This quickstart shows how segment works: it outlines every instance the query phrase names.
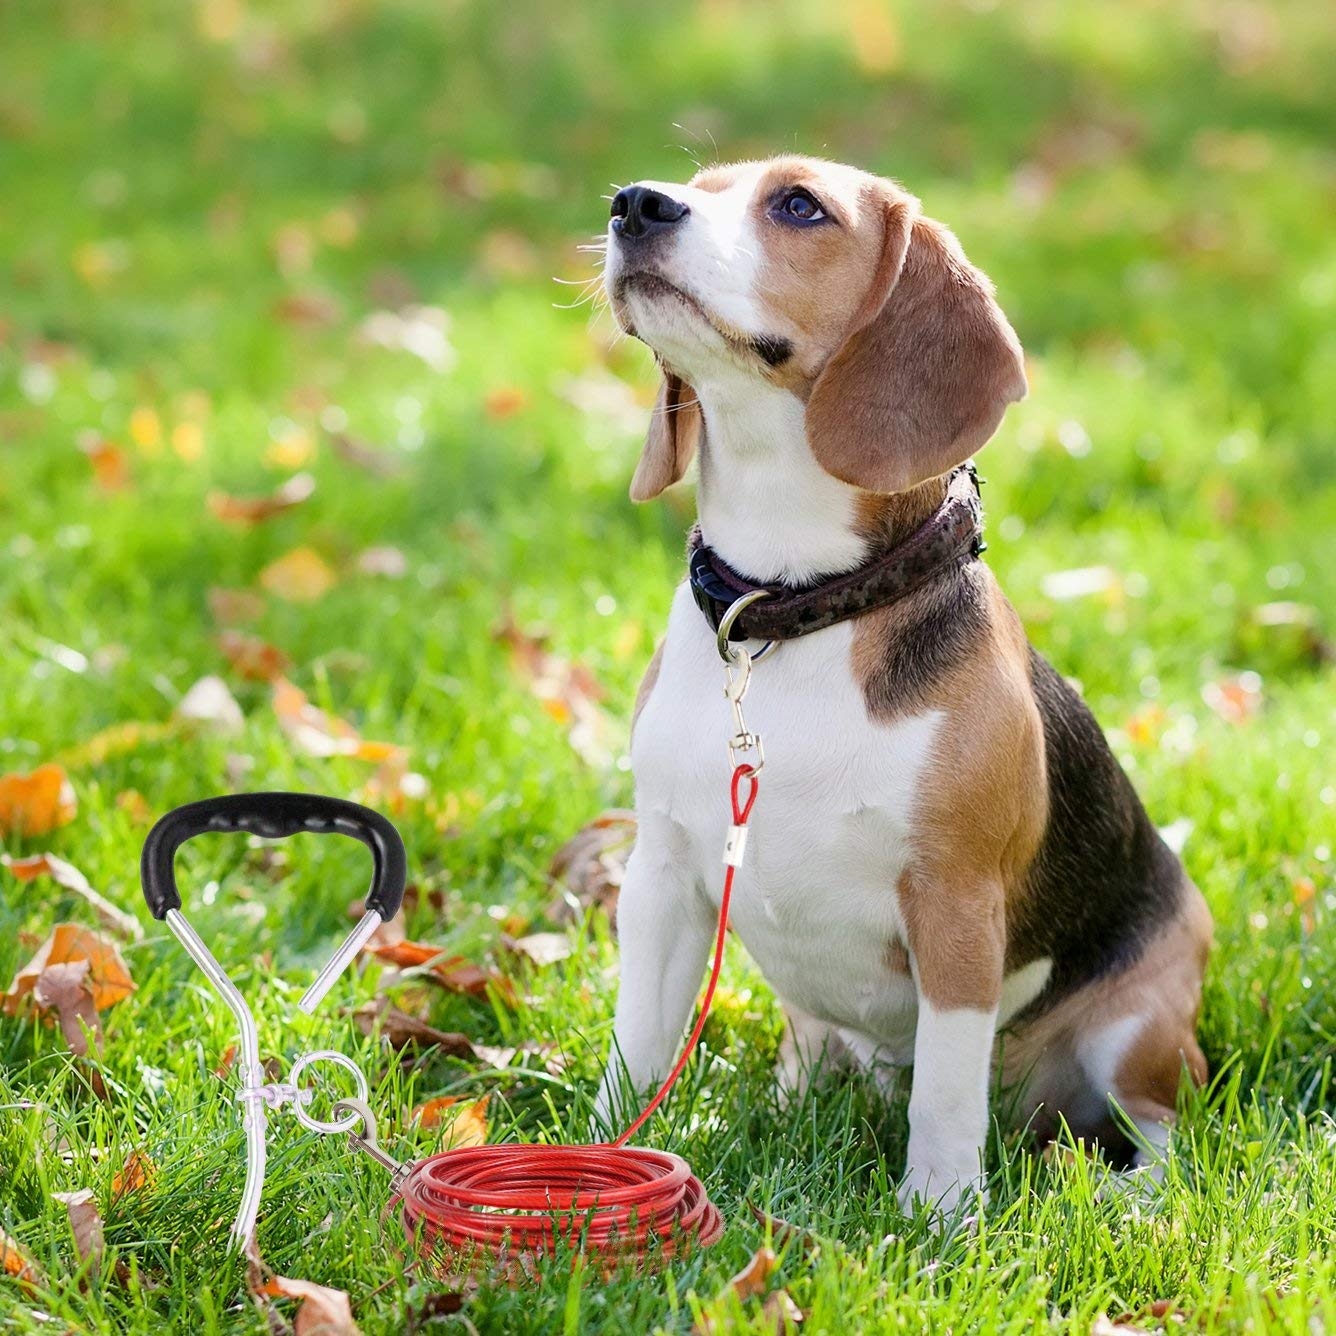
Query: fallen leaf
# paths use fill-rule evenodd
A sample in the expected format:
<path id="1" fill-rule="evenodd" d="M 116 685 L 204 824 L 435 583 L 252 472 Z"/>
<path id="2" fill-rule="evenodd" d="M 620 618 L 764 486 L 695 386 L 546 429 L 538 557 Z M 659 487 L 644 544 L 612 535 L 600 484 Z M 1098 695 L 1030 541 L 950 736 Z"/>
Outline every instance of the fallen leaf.
<path id="1" fill-rule="evenodd" d="M 1224 678 L 1204 685 L 1201 692 L 1203 700 L 1213 711 L 1228 723 L 1238 725 L 1250 720 L 1260 709 L 1263 702 L 1261 678 L 1255 673 L 1245 672 L 1231 678 Z"/>
<path id="2" fill-rule="evenodd" d="M 325 595 L 337 583 L 334 571 L 314 549 L 308 546 L 298 546 L 262 569 L 259 577 L 261 585 L 272 594 L 289 602 L 299 603 L 316 601 Z"/>
<path id="3" fill-rule="evenodd" d="M 349 1297 L 344 1291 L 307 1281 L 273 1274 L 257 1257 L 252 1259 L 251 1294 L 257 1297 L 294 1299 L 299 1302 L 293 1326 L 294 1336 L 362 1336 L 353 1318 Z"/>
<path id="4" fill-rule="evenodd" d="M 363 1004 L 350 1013 L 359 1030 L 369 1037 L 379 1032 L 397 1051 L 412 1046 L 423 1048 L 437 1047 L 443 1055 L 471 1059 L 476 1056 L 474 1046 L 467 1036 L 457 1032 L 445 1032 L 431 1026 L 424 1021 L 391 1005 L 387 999 L 379 998 Z"/>
<path id="5" fill-rule="evenodd" d="M 763 1246 L 755 1252 L 743 1269 L 731 1278 L 721 1293 L 731 1293 L 743 1301 L 766 1292 L 770 1278 L 777 1266 L 777 1257 L 772 1249 Z"/>
<path id="6" fill-rule="evenodd" d="M 93 471 L 94 480 L 101 491 L 110 493 L 125 490 L 131 482 L 128 457 L 124 449 L 110 440 L 95 435 L 90 439 L 80 443 L 80 448 L 89 460 Z"/>
<path id="7" fill-rule="evenodd" d="M 340 314 L 340 307 L 334 298 L 323 292 L 309 290 L 285 294 L 276 301 L 272 309 L 275 316 L 283 322 L 294 325 L 313 326 L 327 325 L 337 320 Z"/>
<path id="8" fill-rule="evenodd" d="M 94 890 L 83 873 L 71 864 L 48 851 L 23 858 L 14 858 L 7 854 L 0 854 L 0 861 L 18 881 L 28 882 L 39 876 L 48 876 L 59 885 L 79 896 L 90 905 L 106 926 L 132 940 L 142 940 L 143 931 L 138 918 L 115 906 Z"/>
<path id="9" fill-rule="evenodd" d="M 120 791 L 115 798 L 116 809 L 122 812 L 136 825 L 149 825 L 154 817 L 146 800 L 140 791 L 132 788 Z"/>
<path id="10" fill-rule="evenodd" d="M 220 1079 L 227 1079 L 234 1065 L 238 1050 L 237 1045 L 233 1043 L 228 1045 L 223 1054 L 218 1065 L 212 1073 Z"/>
<path id="11" fill-rule="evenodd" d="M 744 1268 L 731 1278 L 716 1297 L 716 1302 L 732 1294 L 740 1303 L 759 1296 L 768 1291 L 770 1278 L 777 1267 L 777 1256 L 769 1247 L 762 1247 L 753 1254 Z M 694 1336 L 714 1336 L 720 1329 L 715 1321 L 707 1317 L 693 1327 Z"/>
<path id="12" fill-rule="evenodd" d="M 222 679 L 215 675 L 208 675 L 194 682 L 176 708 L 176 717 L 210 726 L 219 733 L 226 735 L 240 733 L 244 728 L 244 716 L 239 705 Z"/>
<path id="13" fill-rule="evenodd" d="M 92 1192 L 86 1188 L 72 1192 L 52 1192 L 52 1199 L 65 1206 L 74 1238 L 76 1251 L 81 1263 L 90 1264 L 92 1271 L 100 1268 L 105 1245 L 102 1220 Z"/>
<path id="14" fill-rule="evenodd" d="M 451 992 L 484 997 L 494 985 L 505 995 L 512 993 L 508 982 L 494 970 L 487 969 L 459 955 L 446 955 L 438 946 L 406 940 L 397 942 L 363 947 L 365 952 L 402 970 L 413 970 Z"/>
<path id="15" fill-rule="evenodd" d="M 494 420 L 502 420 L 512 417 L 528 406 L 528 396 L 522 388 L 513 386 L 505 386 L 494 389 L 487 394 L 484 401 L 486 415 Z"/>
<path id="16" fill-rule="evenodd" d="M 147 722 L 131 720 L 109 725 L 82 742 L 59 753 L 58 760 L 61 765 L 74 769 L 98 766 L 113 758 L 129 754 L 146 745 L 174 739 L 182 729 L 179 721 Z"/>
<path id="17" fill-rule="evenodd" d="M 156 456 L 161 448 L 162 436 L 161 420 L 156 410 L 150 406 L 141 405 L 133 409 L 128 420 L 128 428 L 131 440 L 140 451 L 148 456 Z"/>
<path id="18" fill-rule="evenodd" d="M 761 1305 L 761 1317 L 771 1326 L 778 1336 L 782 1336 L 804 1321 L 805 1315 L 785 1288 L 780 1288 L 769 1294 Z"/>
<path id="19" fill-rule="evenodd" d="M 317 757 L 346 756 L 392 766 L 406 761 L 406 751 L 395 744 L 364 740 L 350 723 L 311 704 L 306 694 L 285 678 L 277 677 L 273 685 L 273 706 L 282 730 L 300 750 Z"/>
<path id="20" fill-rule="evenodd" d="M 589 908 L 600 908 L 613 915 L 628 858 L 636 836 L 635 812 L 625 809 L 609 809 L 584 827 L 558 849 L 549 866 L 548 877 L 559 892 L 549 911 L 549 916 L 559 922 L 576 922 Z"/>
<path id="21" fill-rule="evenodd" d="M 140 1191 L 153 1185 L 157 1177 L 157 1166 L 144 1152 L 137 1150 L 131 1152 L 122 1169 L 118 1170 L 112 1178 L 112 1197 L 115 1202 L 128 1193 Z"/>
<path id="22" fill-rule="evenodd" d="M 101 1029 L 89 982 L 90 964 L 86 959 L 47 964 L 34 979 L 30 996 L 40 1012 L 55 1012 L 68 1049 L 77 1056 L 86 1056 L 89 1048 L 88 1036 L 92 1034 L 96 1043 L 101 1046 Z"/>
<path id="23" fill-rule="evenodd" d="M 63 768 L 53 762 L 39 766 L 29 773 L 14 772 L 0 776 L 0 833 L 34 836 L 45 834 L 73 820 L 77 807 L 74 790 Z"/>
<path id="24" fill-rule="evenodd" d="M 291 660 L 281 649 L 257 637 L 233 630 L 224 630 L 218 637 L 219 647 L 232 669 L 245 681 L 275 681 L 280 679 L 291 666 Z"/>
<path id="25" fill-rule="evenodd" d="M 603 766 L 611 759 L 606 740 L 610 730 L 608 720 L 598 705 L 604 693 L 587 668 L 569 662 L 548 650 L 545 638 L 523 632 L 509 614 L 493 634 L 495 639 L 510 650 L 512 668 L 523 678 L 545 711 L 567 729 L 572 748 L 590 765 Z"/>
<path id="26" fill-rule="evenodd" d="M 226 627 L 254 621 L 263 615 L 267 604 L 262 596 L 250 590 L 211 587 L 206 595 L 210 614 L 216 624 Z"/>
<path id="27" fill-rule="evenodd" d="M 26 1290 L 31 1291 L 45 1283 L 44 1278 L 35 1263 L 25 1249 L 4 1230 L 0 1228 L 0 1272 L 14 1279 Z"/>
<path id="28" fill-rule="evenodd" d="M 363 321 L 359 329 L 359 336 L 364 342 L 391 349 L 403 350 L 417 357 L 434 371 L 442 374 L 454 365 L 456 353 L 448 337 L 450 321 L 446 312 L 438 307 L 411 304 L 398 311 L 383 310 L 374 312 Z"/>
<path id="29" fill-rule="evenodd" d="M 206 503 L 211 513 L 223 522 L 245 527 L 252 527 L 280 513 L 304 503 L 315 492 L 316 480 L 309 472 L 298 472 L 268 495 L 256 497 L 241 497 L 217 490 L 209 492 Z"/>
<path id="30" fill-rule="evenodd" d="M 536 932 L 519 937 L 504 939 L 503 944 L 507 949 L 524 956 L 540 967 L 554 964 L 566 959 L 572 954 L 573 946 L 570 939 L 565 933 L 553 932 Z"/>
<path id="31" fill-rule="evenodd" d="M 487 1108 L 490 1096 L 485 1096 L 471 1104 L 456 1096 L 445 1096 L 430 1100 L 414 1109 L 410 1119 L 423 1129 L 442 1128 L 442 1134 L 438 1142 L 438 1150 L 486 1145 L 488 1131 Z"/>
<path id="32" fill-rule="evenodd" d="M 33 992 L 42 974 L 56 966 L 86 963 L 86 983 L 92 1005 L 99 1011 L 106 1009 L 130 994 L 136 987 L 116 946 L 92 930 L 73 923 L 59 923 L 30 961 L 16 975 L 3 999 L 3 1010 L 10 1015 L 19 1015 L 24 1000 Z"/>

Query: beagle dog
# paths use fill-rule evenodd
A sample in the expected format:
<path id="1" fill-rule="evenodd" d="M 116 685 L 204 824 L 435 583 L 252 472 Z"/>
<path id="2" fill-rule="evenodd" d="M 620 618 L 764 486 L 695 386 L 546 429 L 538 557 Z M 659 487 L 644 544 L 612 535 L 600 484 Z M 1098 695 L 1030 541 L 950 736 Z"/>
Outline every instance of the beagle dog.
<path id="1" fill-rule="evenodd" d="M 778 1073 L 788 1090 L 802 1090 L 823 1053 L 880 1070 L 913 1063 L 904 1205 L 922 1198 L 944 1211 L 984 1193 L 982 1162 L 994 1079 L 1018 1093 L 1019 1119 L 1051 1138 L 1064 1120 L 1074 1134 L 1154 1158 L 1165 1148 L 1183 1072 L 1200 1084 L 1208 1071 L 1194 1034 L 1212 922 L 1202 897 L 1151 822 L 1081 696 L 1030 646 L 1017 616 L 982 560 L 976 483 L 969 461 L 1027 389 L 1021 349 L 987 278 L 968 262 L 954 236 L 895 183 L 849 167 L 799 156 L 705 168 L 687 186 L 645 181 L 613 198 L 604 282 L 618 323 L 654 351 L 664 377 L 630 495 L 644 502 L 678 480 L 699 454 L 698 531 L 692 535 L 691 569 L 639 692 L 631 738 L 639 833 L 617 907 L 622 967 L 612 1050 L 597 1109 L 611 1126 L 627 1092 L 660 1080 L 680 1043 L 716 928 L 728 818 L 730 716 L 715 633 L 723 608 L 745 590 L 768 592 L 739 618 L 735 635 L 778 642 L 753 671 L 746 718 L 766 746 L 763 780 L 732 900 L 731 923 L 784 1006 L 789 1022 Z"/>

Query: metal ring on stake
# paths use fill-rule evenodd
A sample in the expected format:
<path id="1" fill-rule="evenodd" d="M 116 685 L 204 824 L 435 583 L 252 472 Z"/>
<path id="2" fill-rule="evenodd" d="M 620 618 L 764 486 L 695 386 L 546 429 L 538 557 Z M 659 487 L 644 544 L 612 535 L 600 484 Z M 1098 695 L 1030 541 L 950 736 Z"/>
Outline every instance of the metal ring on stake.
<path id="1" fill-rule="evenodd" d="M 364 1105 L 369 1095 L 367 1078 L 360 1068 L 343 1053 L 332 1050 L 319 1050 L 304 1055 L 295 1062 L 289 1072 L 288 1082 L 298 1090 L 298 1096 L 293 1102 L 293 1112 L 300 1123 L 310 1130 L 327 1134 L 346 1133 L 363 1120 L 363 1115 L 355 1108 L 341 1118 L 328 1121 L 314 1118 L 307 1113 L 304 1106 L 309 1101 L 303 1096 L 314 1095 L 314 1090 L 302 1091 L 298 1078 L 308 1065 L 318 1061 L 331 1062 L 352 1074 L 357 1086 L 356 1099 Z M 344 1101 L 335 1101 L 335 1110 Z"/>
<path id="2" fill-rule="evenodd" d="M 763 599 L 770 597 L 770 591 L 766 589 L 756 589 L 740 597 L 732 603 L 722 616 L 717 630 L 716 645 L 721 659 L 727 664 L 731 665 L 737 662 L 737 651 L 731 647 L 729 637 L 736 620 L 746 608 Z M 749 655 L 751 662 L 757 662 L 772 650 L 777 642 L 772 640 L 766 642 L 758 651 Z"/>

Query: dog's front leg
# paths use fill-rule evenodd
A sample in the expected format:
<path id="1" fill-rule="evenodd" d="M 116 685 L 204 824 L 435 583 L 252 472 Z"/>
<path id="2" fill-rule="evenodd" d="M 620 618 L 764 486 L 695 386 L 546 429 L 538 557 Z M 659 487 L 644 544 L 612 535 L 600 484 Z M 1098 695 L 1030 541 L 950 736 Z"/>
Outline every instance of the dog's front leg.
<path id="1" fill-rule="evenodd" d="M 653 813 L 641 816 L 636 845 L 630 857 L 618 901 L 617 918 L 620 953 L 620 981 L 612 1046 L 594 1112 L 603 1132 L 615 1132 L 637 1109 L 630 1102 L 648 1087 L 664 1078 L 682 1037 L 692 1004 L 701 986 L 703 972 L 716 925 L 714 911 L 692 871 L 685 833 L 665 816 Z"/>
<path id="2" fill-rule="evenodd" d="M 967 1192 L 984 1198 L 983 1157 L 987 1132 L 991 1062 L 1002 980 L 1004 951 L 1001 887 L 965 897 L 932 890 L 905 907 L 918 999 L 906 1174 L 899 1197 L 907 1211 L 918 1197 L 948 1214 Z"/>

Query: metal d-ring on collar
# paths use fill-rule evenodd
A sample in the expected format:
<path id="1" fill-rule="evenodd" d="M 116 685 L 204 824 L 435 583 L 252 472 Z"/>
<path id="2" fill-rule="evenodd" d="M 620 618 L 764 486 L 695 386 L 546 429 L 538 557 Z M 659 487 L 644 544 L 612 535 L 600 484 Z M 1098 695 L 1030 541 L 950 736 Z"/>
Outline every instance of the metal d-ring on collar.
<path id="1" fill-rule="evenodd" d="M 775 648 L 777 641 L 769 640 L 753 654 L 733 647 L 730 642 L 731 631 L 739 616 L 751 605 L 772 595 L 770 590 L 760 587 L 737 598 L 727 609 L 720 619 L 716 634 L 716 647 L 723 662 L 731 666 L 739 663 L 739 656 L 745 653 L 751 663 L 758 662 Z"/>

